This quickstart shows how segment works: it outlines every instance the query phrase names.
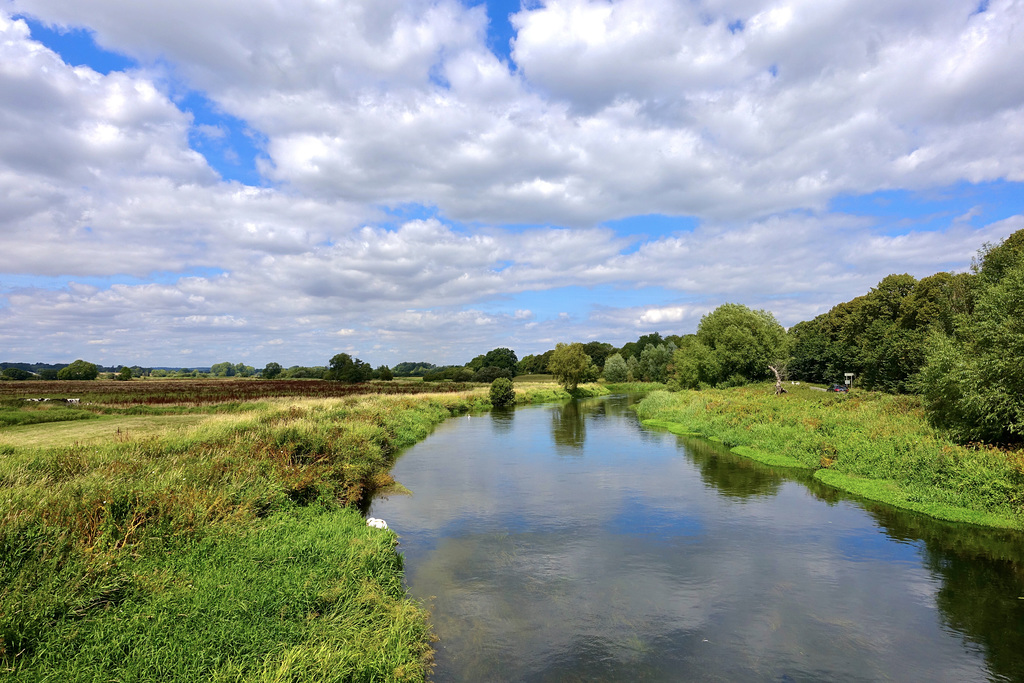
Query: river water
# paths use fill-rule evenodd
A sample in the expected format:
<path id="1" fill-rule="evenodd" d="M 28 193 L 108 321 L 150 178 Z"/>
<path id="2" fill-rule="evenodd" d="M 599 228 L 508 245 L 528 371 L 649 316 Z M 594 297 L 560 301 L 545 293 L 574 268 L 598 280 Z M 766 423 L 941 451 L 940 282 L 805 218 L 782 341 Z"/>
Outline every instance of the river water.
<path id="1" fill-rule="evenodd" d="M 1024 681 L 1024 535 L 942 523 L 845 496 L 800 474 L 763 467 L 714 444 L 641 427 L 629 407 L 630 397 L 617 396 L 453 418 L 401 456 L 392 473 L 411 493 L 374 500 L 370 512 L 399 533 L 409 592 L 429 604 L 438 641 L 434 681 Z"/>

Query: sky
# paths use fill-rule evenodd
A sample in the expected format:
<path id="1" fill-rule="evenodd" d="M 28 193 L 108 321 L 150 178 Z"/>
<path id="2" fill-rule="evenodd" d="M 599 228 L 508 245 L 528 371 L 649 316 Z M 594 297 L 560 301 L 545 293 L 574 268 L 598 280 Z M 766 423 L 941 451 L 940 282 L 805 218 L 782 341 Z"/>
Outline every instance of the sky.
<path id="1" fill-rule="evenodd" d="M 191 367 L 226 361 L 250 364 L 322 365 L 342 351 L 375 365 L 412 361 L 462 364 L 496 346 L 512 347 L 521 358 L 564 342 L 601 340 L 618 346 L 655 330 L 664 335 L 694 333 L 702 316 L 726 301 L 770 311 L 787 327 L 868 291 L 888 274 L 966 270 L 978 249 L 1024 227 L 1024 0 L 490 0 L 177 0 L 171 4 L 121 0 L 0 0 L 0 361 Z"/>

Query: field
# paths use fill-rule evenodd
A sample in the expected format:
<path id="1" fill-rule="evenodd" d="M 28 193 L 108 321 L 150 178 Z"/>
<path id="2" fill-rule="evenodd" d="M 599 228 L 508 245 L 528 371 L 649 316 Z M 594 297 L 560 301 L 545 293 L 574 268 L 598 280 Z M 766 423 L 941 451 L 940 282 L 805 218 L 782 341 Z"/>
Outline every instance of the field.
<path id="1" fill-rule="evenodd" d="M 10 680 L 238 681 L 422 681 L 429 675 L 432 652 L 428 613 L 405 595 L 395 533 L 366 527 L 359 508 L 376 492 L 394 487 L 389 471 L 396 455 L 450 416 L 489 408 L 487 389 L 417 382 L 372 383 L 355 387 L 319 381 L 175 380 L 118 382 L 0 382 L 0 670 Z M 551 383 L 516 384 L 518 403 L 567 398 Z M 25 401 L 41 397 L 78 399 L 78 403 Z"/>
<path id="2" fill-rule="evenodd" d="M 787 386 L 788 394 L 773 396 L 772 385 L 754 385 L 735 389 L 652 393 L 636 409 L 646 425 L 665 427 L 675 432 L 702 435 L 728 444 L 737 453 L 775 466 L 811 469 L 817 480 L 858 495 L 943 519 L 993 527 L 1024 528 L 1024 452 L 979 445 L 959 446 L 927 424 L 919 397 L 858 391 L 847 394 L 828 394 L 803 386 Z"/>

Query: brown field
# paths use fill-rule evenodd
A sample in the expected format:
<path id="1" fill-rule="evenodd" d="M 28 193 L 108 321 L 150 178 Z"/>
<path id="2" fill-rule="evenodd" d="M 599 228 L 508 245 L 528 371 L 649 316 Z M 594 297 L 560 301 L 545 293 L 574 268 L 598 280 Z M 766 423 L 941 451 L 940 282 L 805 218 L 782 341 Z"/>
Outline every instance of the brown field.
<path id="1" fill-rule="evenodd" d="M 14 381 L 0 382 L 0 400 L 35 398 L 77 398 L 84 404 L 92 403 L 113 406 L 148 405 L 201 405 L 238 402 L 250 402 L 283 397 L 330 398 L 374 394 L 414 394 L 464 391 L 475 385 L 446 382 L 410 382 L 402 381 L 349 384 L 322 380 L 188 379 L 147 379 L 124 382 L 108 380 L 80 381 Z"/>

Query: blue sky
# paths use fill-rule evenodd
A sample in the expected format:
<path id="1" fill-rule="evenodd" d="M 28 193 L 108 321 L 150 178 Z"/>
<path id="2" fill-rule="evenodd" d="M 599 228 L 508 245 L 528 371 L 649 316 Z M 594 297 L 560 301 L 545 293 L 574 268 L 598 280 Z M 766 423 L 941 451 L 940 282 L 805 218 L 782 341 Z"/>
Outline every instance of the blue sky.
<path id="1" fill-rule="evenodd" d="M 769 310 L 788 326 L 865 292 L 888 273 L 964 270 L 978 248 L 1024 227 L 1024 90 L 1021 8 L 1012 2 L 886 3 L 720 0 L 670 4 L 649 0 L 460 3 L 429 1 L 321 3 L 291 14 L 268 0 L 154 6 L 97 0 L 86 7 L 60 0 L 0 0 L 0 314 L 0 360 L 64 362 L 80 357 L 105 364 L 206 365 L 217 361 L 319 365 L 341 350 L 376 364 L 425 359 L 461 363 L 495 346 L 511 346 L 522 356 L 568 341 L 599 339 L 619 345 L 652 331 L 676 335 L 694 331 L 702 315 L 727 301 Z"/>

